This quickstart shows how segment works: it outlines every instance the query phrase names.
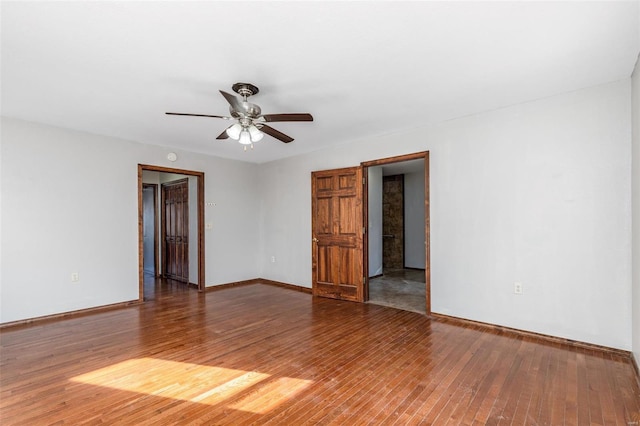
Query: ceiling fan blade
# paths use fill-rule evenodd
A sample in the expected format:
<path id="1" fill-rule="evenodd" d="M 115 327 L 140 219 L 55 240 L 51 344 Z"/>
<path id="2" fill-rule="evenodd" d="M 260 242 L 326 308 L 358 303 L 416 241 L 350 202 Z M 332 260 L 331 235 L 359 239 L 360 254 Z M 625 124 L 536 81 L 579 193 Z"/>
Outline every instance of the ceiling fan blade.
<path id="1" fill-rule="evenodd" d="M 233 109 L 234 110 L 240 112 L 244 110 L 243 108 L 242 101 L 238 98 L 235 96 L 221 90 L 219 90 L 219 91 L 232 107 Z"/>
<path id="2" fill-rule="evenodd" d="M 308 122 L 313 121 L 312 115 L 307 113 L 283 113 L 279 114 L 266 114 L 262 116 L 266 122 L 294 122 L 301 121 Z"/>
<path id="3" fill-rule="evenodd" d="M 229 137 L 227 133 L 227 127 L 221 134 L 216 137 L 216 139 L 221 140 L 228 139 Z M 231 127 L 230 125 L 229 127 Z"/>
<path id="4" fill-rule="evenodd" d="M 189 116 L 206 117 L 217 118 L 226 119 L 230 119 L 230 117 L 215 115 L 196 114 L 188 113 L 181 113 L 167 112 L 164 114 L 171 115 Z"/>
<path id="5" fill-rule="evenodd" d="M 279 131 L 271 127 L 266 125 L 262 125 L 259 129 L 264 133 L 265 133 L 285 143 L 288 143 L 293 141 L 294 139 Z"/>

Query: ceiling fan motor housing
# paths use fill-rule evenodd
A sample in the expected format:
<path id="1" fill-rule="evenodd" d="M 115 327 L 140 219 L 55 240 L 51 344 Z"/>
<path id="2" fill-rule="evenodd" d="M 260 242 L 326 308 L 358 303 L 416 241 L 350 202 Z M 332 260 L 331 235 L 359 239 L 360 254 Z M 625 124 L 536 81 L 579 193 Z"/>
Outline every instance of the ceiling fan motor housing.
<path id="1" fill-rule="evenodd" d="M 239 111 L 235 109 L 230 105 L 229 107 L 230 115 L 235 118 L 240 118 L 244 117 L 255 118 L 259 117 L 261 114 L 261 109 L 258 105 L 244 101 L 241 102 L 242 110 Z"/>

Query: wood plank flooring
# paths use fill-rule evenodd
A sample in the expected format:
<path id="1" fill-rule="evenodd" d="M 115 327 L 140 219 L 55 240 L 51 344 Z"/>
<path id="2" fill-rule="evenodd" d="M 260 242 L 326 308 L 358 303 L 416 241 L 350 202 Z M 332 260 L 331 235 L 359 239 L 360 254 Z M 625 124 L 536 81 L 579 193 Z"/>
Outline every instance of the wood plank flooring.
<path id="1" fill-rule="evenodd" d="M 170 282 L 155 287 L 154 299 L 135 307 L 2 330 L 0 337 L 0 424 L 5 425 L 93 424 L 148 424 L 159 425 L 194 424 L 353 425 L 360 424 L 547 425 L 632 425 L 640 423 L 640 393 L 631 362 L 622 355 L 547 343 L 537 339 L 431 319 L 419 314 L 374 305 L 315 298 L 303 293 L 261 284 L 233 287 L 201 294 Z"/>

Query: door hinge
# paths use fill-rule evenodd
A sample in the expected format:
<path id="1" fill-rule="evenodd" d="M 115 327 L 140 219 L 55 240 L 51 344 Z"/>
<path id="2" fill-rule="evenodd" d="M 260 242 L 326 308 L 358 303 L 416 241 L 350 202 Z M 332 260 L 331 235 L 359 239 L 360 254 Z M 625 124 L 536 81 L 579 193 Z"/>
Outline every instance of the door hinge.
<path id="1" fill-rule="evenodd" d="M 362 227 L 362 233 L 363 235 L 366 234 L 366 227 Z"/>
<path id="2" fill-rule="evenodd" d="M 364 176 L 362 179 L 362 184 L 365 185 L 366 183 L 366 179 Z"/>
<path id="3" fill-rule="evenodd" d="M 364 284 L 366 282 L 366 278 L 367 277 L 363 276 L 363 280 L 362 283 Z"/>

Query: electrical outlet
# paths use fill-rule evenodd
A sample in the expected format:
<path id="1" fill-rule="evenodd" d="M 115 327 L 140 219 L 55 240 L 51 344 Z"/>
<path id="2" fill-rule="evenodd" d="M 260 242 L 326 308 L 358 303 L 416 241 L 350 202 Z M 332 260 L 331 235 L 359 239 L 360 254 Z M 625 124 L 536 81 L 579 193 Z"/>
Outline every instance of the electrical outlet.
<path id="1" fill-rule="evenodd" d="M 78 282 L 79 280 L 79 274 L 78 272 L 74 272 L 72 273 L 71 274 L 71 282 Z"/>
<path id="2" fill-rule="evenodd" d="M 515 284 L 514 282 L 514 294 L 521 295 L 523 294 L 523 287 L 521 283 L 516 282 Z"/>
<path id="3" fill-rule="evenodd" d="M 271 263 L 275 263 L 276 262 L 276 258 L 275 256 L 271 256 Z"/>

